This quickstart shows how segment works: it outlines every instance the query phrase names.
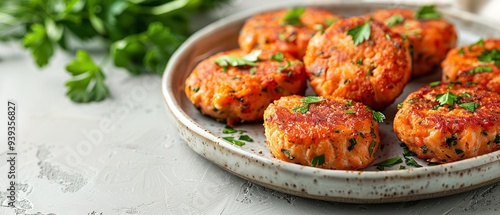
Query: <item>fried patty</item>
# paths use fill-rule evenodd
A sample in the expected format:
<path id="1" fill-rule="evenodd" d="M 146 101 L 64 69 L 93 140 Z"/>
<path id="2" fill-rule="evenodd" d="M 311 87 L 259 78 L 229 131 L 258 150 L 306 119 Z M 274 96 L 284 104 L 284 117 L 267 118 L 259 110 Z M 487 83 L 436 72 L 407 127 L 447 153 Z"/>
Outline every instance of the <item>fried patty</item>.
<path id="1" fill-rule="evenodd" d="M 420 158 L 433 162 L 444 163 L 461 160 L 489 153 L 500 149 L 500 95 L 474 86 L 465 86 L 458 84 L 443 84 L 434 87 L 427 85 L 412 93 L 400 105 L 394 120 L 394 131 L 399 139 L 413 152 Z"/>
<path id="2" fill-rule="evenodd" d="M 500 39 L 486 39 L 484 40 L 479 40 L 473 44 L 468 45 L 458 48 L 452 49 L 448 54 L 446 58 L 442 63 L 443 70 L 442 75 L 442 82 L 459 82 L 463 84 L 479 85 L 497 93 L 500 93 Z"/>
<path id="3" fill-rule="evenodd" d="M 414 67 L 412 75 L 414 77 L 434 73 L 439 71 L 440 65 L 446 56 L 449 50 L 456 46 L 457 38 L 457 33 L 453 25 L 449 22 L 442 18 L 430 19 L 418 19 L 414 17 L 415 13 L 414 11 L 405 9 L 391 9 L 387 10 L 379 10 L 369 15 L 374 19 L 386 24 L 391 30 L 410 40 L 413 46 L 413 65 Z"/>
<path id="4" fill-rule="evenodd" d="M 400 35 L 389 30 L 383 23 L 362 17 L 354 17 L 341 20 L 333 24 L 322 33 L 318 33 L 310 40 L 304 60 L 311 86 L 318 95 L 323 96 L 330 95 L 342 97 L 360 102 L 380 111 L 390 105 L 401 92 L 411 77 L 412 59 L 410 52 L 410 44 L 408 40 L 404 40 Z M 368 40 L 355 45 L 352 36 L 347 34 L 349 30 L 364 24 L 367 21 L 370 28 Z"/>
<path id="5" fill-rule="evenodd" d="M 283 9 L 259 14 L 247 19 L 240 32 L 238 40 L 239 46 L 244 50 L 251 50 L 256 48 L 263 49 L 271 49 L 289 53 L 300 59 L 303 57 L 310 39 L 316 32 L 324 29 L 341 18 L 343 18 L 334 14 L 327 10 L 315 8 L 294 8 L 290 9 Z M 300 9 L 305 9 L 301 14 Z"/>
<path id="6" fill-rule="evenodd" d="M 373 113 L 369 108 L 361 103 L 331 96 L 319 97 L 304 97 L 295 95 L 283 97 L 269 105 L 264 114 L 264 127 L 268 145 L 272 153 L 276 158 L 284 161 L 327 169 L 352 170 L 364 168 L 374 161 L 374 155 L 380 146 L 379 124 L 373 120 Z M 307 103 L 312 100 L 317 100 L 313 103 Z"/>
<path id="7" fill-rule="evenodd" d="M 208 115 L 220 120 L 225 120 L 228 125 L 246 121 L 261 121 L 264 111 L 272 101 L 286 95 L 303 94 L 306 88 L 306 78 L 303 63 L 288 54 L 266 50 L 256 50 L 262 52 L 258 57 L 258 61 L 251 63 L 255 65 L 230 66 L 232 65 L 222 66 L 215 62 L 220 59 L 229 58 L 231 59 L 242 58 L 250 53 L 247 51 L 237 49 L 219 53 L 200 62 L 195 68 L 185 82 L 185 92 L 190 101 L 204 114 Z"/>

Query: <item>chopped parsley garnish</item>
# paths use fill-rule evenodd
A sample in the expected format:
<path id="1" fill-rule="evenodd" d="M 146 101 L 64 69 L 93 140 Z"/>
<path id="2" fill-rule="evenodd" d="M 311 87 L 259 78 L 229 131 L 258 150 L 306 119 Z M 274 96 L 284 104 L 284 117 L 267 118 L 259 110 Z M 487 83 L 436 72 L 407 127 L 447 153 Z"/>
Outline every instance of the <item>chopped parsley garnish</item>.
<path id="1" fill-rule="evenodd" d="M 445 143 L 449 146 L 455 146 L 457 143 L 458 137 L 454 135 L 450 136 L 452 137 L 446 138 L 445 139 Z"/>
<path id="2" fill-rule="evenodd" d="M 463 47 L 459 49 L 458 53 L 459 55 L 463 55 L 464 53 L 464 48 Z"/>
<path id="3" fill-rule="evenodd" d="M 357 113 L 353 110 L 349 109 L 344 112 L 347 114 L 353 114 Z"/>
<path id="4" fill-rule="evenodd" d="M 241 140 L 249 142 L 253 142 L 253 140 L 250 136 L 246 135 L 241 135 L 239 138 L 239 140 Z"/>
<path id="5" fill-rule="evenodd" d="M 303 7 L 299 7 L 297 8 L 293 8 L 289 9 L 285 15 L 284 15 L 282 20 L 284 25 L 289 25 L 298 26 L 302 25 L 301 21 L 300 20 L 300 16 L 305 12 L 305 8 Z"/>
<path id="6" fill-rule="evenodd" d="M 255 75 L 256 73 L 257 68 L 256 67 L 252 67 L 249 71 L 250 74 Z"/>
<path id="7" fill-rule="evenodd" d="M 469 71 L 470 74 L 477 74 L 485 72 L 492 72 L 492 68 L 488 66 L 479 66 L 470 70 Z"/>
<path id="8" fill-rule="evenodd" d="M 281 62 L 283 61 L 283 57 L 284 57 L 282 52 L 277 52 L 279 53 L 274 54 L 271 56 L 271 60 L 275 60 L 276 61 Z"/>
<path id="9" fill-rule="evenodd" d="M 368 19 L 366 22 L 358 26 L 352 28 L 347 31 L 347 34 L 352 36 L 352 38 L 355 46 L 369 39 L 371 31 L 371 27 L 370 24 L 371 19 Z"/>
<path id="10" fill-rule="evenodd" d="M 332 19 L 330 18 L 325 20 L 325 25 L 328 26 L 329 26 L 338 21 L 337 19 Z"/>
<path id="11" fill-rule="evenodd" d="M 374 139 L 370 144 L 368 149 L 370 157 L 371 155 L 372 157 L 374 148 L 376 146 L 376 142 Z"/>
<path id="12" fill-rule="evenodd" d="M 258 56 L 260 55 L 262 51 L 260 50 L 255 50 L 243 57 L 238 56 L 228 55 L 221 56 L 217 58 L 214 60 L 218 65 L 223 67 L 232 66 L 244 66 L 246 65 L 251 66 L 255 66 L 258 64 L 254 63 L 258 61 Z"/>
<path id="13" fill-rule="evenodd" d="M 478 45 L 482 47 L 484 47 L 484 41 L 482 38 L 480 39 L 474 43 L 469 46 L 469 51 L 471 51 L 474 47 Z"/>
<path id="14" fill-rule="evenodd" d="M 435 5 L 426 5 L 417 9 L 417 10 L 414 15 L 415 18 L 420 19 L 426 20 L 431 19 L 437 19 L 441 17 L 441 14 L 436 11 L 435 9 Z"/>
<path id="15" fill-rule="evenodd" d="M 235 145 L 240 146 L 246 145 L 244 144 L 246 143 L 240 140 L 234 138 L 236 137 L 228 136 L 226 137 L 221 137 L 224 139 L 230 142 Z"/>
<path id="16" fill-rule="evenodd" d="M 463 96 L 467 97 L 465 98 L 469 98 L 472 96 L 470 94 L 464 91 L 462 94 L 463 94 Z"/>
<path id="17" fill-rule="evenodd" d="M 419 167 L 423 167 L 421 165 L 417 163 L 415 159 L 411 158 L 405 157 L 405 164 L 409 166 Z"/>
<path id="18" fill-rule="evenodd" d="M 494 142 L 496 143 L 500 143 L 500 136 L 498 133 L 495 137 Z"/>
<path id="19" fill-rule="evenodd" d="M 450 106 L 452 105 L 460 99 L 460 96 L 456 95 L 451 92 L 445 92 L 447 93 L 437 95 L 436 98 L 440 105 L 442 105 L 446 104 Z"/>
<path id="20" fill-rule="evenodd" d="M 384 170 L 385 167 L 390 167 L 396 164 L 402 163 L 403 162 L 401 157 L 399 156 L 395 156 L 397 157 L 390 158 L 386 160 L 377 163 L 373 165 L 379 170 Z"/>
<path id="21" fill-rule="evenodd" d="M 386 18 L 385 22 L 389 27 L 393 27 L 395 25 L 404 21 L 404 17 L 400 14 L 395 14 L 393 15 L 387 19 Z"/>
<path id="22" fill-rule="evenodd" d="M 356 139 L 355 138 L 351 138 L 350 140 L 349 138 L 350 146 L 348 148 L 349 151 L 352 151 L 357 143 Z"/>
<path id="23" fill-rule="evenodd" d="M 497 48 L 490 50 L 486 50 L 481 53 L 477 58 L 479 61 L 484 62 L 488 62 L 486 63 L 493 62 L 496 66 L 500 66 L 500 52 Z"/>
<path id="24" fill-rule="evenodd" d="M 237 133 L 241 134 L 247 132 L 244 130 L 238 130 L 230 126 L 227 125 L 223 128 L 222 133 L 226 134 Z"/>
<path id="25" fill-rule="evenodd" d="M 471 102 L 467 102 L 469 103 L 465 103 L 459 104 L 459 106 L 466 109 L 471 112 L 475 112 L 475 111 L 480 105 L 479 103 Z"/>
<path id="26" fill-rule="evenodd" d="M 352 104 L 352 100 L 350 99 L 345 100 L 347 101 L 347 106 L 351 106 Z"/>
<path id="27" fill-rule="evenodd" d="M 391 41 L 392 39 L 392 38 L 389 33 L 386 33 L 385 36 L 387 39 Z"/>
<path id="28" fill-rule="evenodd" d="M 303 98 L 302 97 L 301 102 L 305 103 L 303 105 L 292 109 L 294 112 L 298 112 L 305 113 L 309 110 L 309 104 L 313 103 L 317 103 L 322 101 L 324 100 L 317 96 L 307 96 Z"/>
<path id="29" fill-rule="evenodd" d="M 325 160 L 325 157 L 323 153 L 322 155 L 317 156 L 312 159 L 312 163 L 311 161 L 313 167 L 319 166 L 324 164 Z"/>
<path id="30" fill-rule="evenodd" d="M 290 153 L 290 151 L 286 149 L 281 149 L 281 153 L 282 151 L 283 153 L 288 159 L 293 160 L 294 158 Z"/>
<path id="31" fill-rule="evenodd" d="M 380 112 L 372 110 L 372 117 L 376 122 L 381 123 L 383 122 L 385 118 L 386 118 L 384 114 Z"/>
<path id="32" fill-rule="evenodd" d="M 429 84 L 431 87 L 435 87 L 439 85 L 440 83 L 440 81 L 436 81 L 432 82 Z"/>
<path id="33" fill-rule="evenodd" d="M 363 65 L 363 58 L 359 58 L 356 62 L 356 64 L 361 65 Z"/>

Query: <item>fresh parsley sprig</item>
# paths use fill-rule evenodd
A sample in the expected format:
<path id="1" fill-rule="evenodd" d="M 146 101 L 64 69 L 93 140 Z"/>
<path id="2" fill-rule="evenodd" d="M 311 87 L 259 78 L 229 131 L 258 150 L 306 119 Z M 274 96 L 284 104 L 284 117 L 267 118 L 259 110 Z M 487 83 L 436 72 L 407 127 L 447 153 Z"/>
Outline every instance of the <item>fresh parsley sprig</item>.
<path id="1" fill-rule="evenodd" d="M 0 1 L 0 41 L 21 41 L 23 46 L 29 51 L 37 66 L 43 67 L 48 64 L 57 50 L 61 49 L 72 52 L 76 50 L 74 44 L 86 46 L 85 42 L 89 40 L 102 42 L 106 54 L 105 59 L 112 59 L 115 66 L 122 68 L 133 74 L 155 73 L 162 74 L 171 55 L 191 33 L 189 22 L 193 13 L 203 12 L 231 0 L 211 0 L 203 1 L 195 0 L 137 1 L 115 0 L 108 1 L 88 0 L 49 0 L 39 1 L 20 0 L 18 1 Z M 75 62 L 87 70 L 75 68 L 71 63 L 67 65 L 68 72 L 74 77 L 65 84 L 69 89 L 67 96 L 76 102 L 84 102 L 101 101 L 109 95 L 109 91 L 104 81 L 104 70 L 95 68 L 96 64 L 91 60 L 83 60 L 83 51 L 78 51 Z M 91 88 L 84 89 L 88 82 Z M 87 78 L 79 77 L 80 73 Z"/>
<path id="2" fill-rule="evenodd" d="M 261 54 L 262 50 L 255 50 L 250 53 L 242 57 L 233 55 L 224 55 L 214 59 L 214 62 L 220 66 L 224 67 L 233 66 L 257 66 L 256 62 L 258 61 L 258 56 Z"/>
<path id="3" fill-rule="evenodd" d="M 386 18 L 385 22 L 389 27 L 393 27 L 395 25 L 399 23 L 402 23 L 404 21 L 404 17 L 400 14 L 395 14 L 393 15 L 387 19 Z"/>
<path id="4" fill-rule="evenodd" d="M 424 20 L 437 19 L 441 18 L 441 14 L 435 10 L 435 5 L 425 5 L 417 9 L 414 15 L 415 18 Z"/>
<path id="5" fill-rule="evenodd" d="M 298 26 L 302 25 L 301 21 L 300 20 L 300 16 L 305 12 L 305 8 L 303 7 L 298 7 L 296 8 L 292 8 L 287 10 L 287 13 L 283 16 L 282 21 L 283 24 L 285 25 L 289 25 Z"/>
<path id="6" fill-rule="evenodd" d="M 323 99 L 317 96 L 307 96 L 303 98 L 302 97 L 301 102 L 303 102 L 303 105 L 300 106 L 292 109 L 294 112 L 307 113 L 305 112 L 309 111 L 309 104 L 316 103 L 323 101 Z"/>
<path id="7" fill-rule="evenodd" d="M 355 45 L 357 45 L 369 39 L 371 31 L 371 28 L 370 23 L 371 19 L 370 17 L 367 21 L 362 24 L 352 28 L 347 31 L 347 34 L 351 36 Z"/>
<path id="8" fill-rule="evenodd" d="M 77 58 L 70 63 L 66 66 L 66 70 L 74 77 L 66 83 L 66 87 L 68 88 L 67 95 L 72 101 L 80 103 L 86 103 L 92 101 L 101 101 L 105 99 L 109 94 L 109 90 L 104 82 L 105 76 L 100 67 L 96 65 L 88 53 L 80 49 L 77 53 Z"/>

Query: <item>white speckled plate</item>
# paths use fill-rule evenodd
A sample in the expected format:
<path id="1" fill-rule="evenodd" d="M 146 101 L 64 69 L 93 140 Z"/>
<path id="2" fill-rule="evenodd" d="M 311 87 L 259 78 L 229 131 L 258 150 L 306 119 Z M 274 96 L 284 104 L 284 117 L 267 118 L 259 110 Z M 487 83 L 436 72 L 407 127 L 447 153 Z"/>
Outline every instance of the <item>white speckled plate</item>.
<path id="1" fill-rule="evenodd" d="M 359 171 L 326 170 L 279 161 L 272 156 L 266 146 L 262 123 L 247 124 L 235 127 L 246 131 L 255 141 L 241 147 L 233 145 L 220 137 L 229 135 L 221 133 L 225 125 L 201 114 L 188 100 L 184 92 L 184 81 L 198 62 L 219 51 L 237 47 L 237 35 L 245 20 L 252 15 L 267 10 L 297 6 L 313 6 L 327 8 L 338 14 L 348 17 L 363 14 L 378 9 L 398 6 L 411 7 L 411 5 L 400 5 L 378 1 L 377 3 L 344 1 L 326 2 L 295 2 L 284 5 L 276 5 L 258 10 L 247 11 L 218 21 L 197 32 L 182 45 L 170 60 L 163 78 L 162 88 L 167 107 L 173 117 L 172 121 L 177 126 L 181 136 L 192 149 L 207 159 L 234 174 L 245 179 L 272 189 L 304 197 L 333 201 L 360 203 L 371 203 L 405 201 L 422 199 L 448 195 L 469 190 L 500 181 L 500 151 L 470 159 L 444 165 L 428 166 L 425 161 L 415 158 L 423 167 L 415 168 L 402 163 L 381 171 L 372 166 Z M 381 126 L 382 148 L 377 153 L 377 162 L 396 156 L 402 156 L 403 151 L 392 129 L 392 122 L 397 106 L 410 92 L 414 91 L 424 84 L 440 79 L 440 74 L 435 75 L 413 80 L 394 104 L 383 112 L 388 117 Z M 500 29 L 491 23 L 487 24 L 478 21 L 482 20 L 471 14 L 451 9 L 440 8 L 445 18 L 454 23 L 459 32 L 459 45 L 471 43 L 482 37 L 500 37 Z M 398 170 L 402 164 L 406 169 Z"/>

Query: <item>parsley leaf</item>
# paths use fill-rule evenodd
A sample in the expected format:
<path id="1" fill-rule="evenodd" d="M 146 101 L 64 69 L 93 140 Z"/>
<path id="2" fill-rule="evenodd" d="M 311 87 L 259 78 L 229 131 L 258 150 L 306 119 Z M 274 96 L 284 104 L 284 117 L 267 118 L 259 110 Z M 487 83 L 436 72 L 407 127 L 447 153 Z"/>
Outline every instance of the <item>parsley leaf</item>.
<path id="1" fill-rule="evenodd" d="M 383 122 L 385 118 L 386 118 L 384 114 L 380 112 L 372 110 L 372 117 L 376 122 L 381 123 Z"/>
<path id="2" fill-rule="evenodd" d="M 347 31 L 347 34 L 352 36 L 352 38 L 355 46 L 369 39 L 371 31 L 371 27 L 370 24 L 371 19 L 368 19 L 366 22 L 358 26 L 352 28 Z"/>
<path id="3" fill-rule="evenodd" d="M 236 137 L 228 136 L 226 137 L 221 137 L 224 139 L 230 142 L 235 145 L 240 146 L 246 145 L 244 144 L 246 143 L 240 140 L 234 138 Z"/>
<path id="4" fill-rule="evenodd" d="M 439 85 L 440 83 L 440 81 L 436 81 L 432 82 L 429 84 L 431 87 L 435 87 Z"/>
<path id="5" fill-rule="evenodd" d="M 370 157 L 371 156 L 373 155 L 373 151 L 376 145 L 376 141 L 374 139 L 370 144 L 368 149 Z"/>
<path id="6" fill-rule="evenodd" d="M 470 52 L 473 48 L 474 47 L 477 45 L 482 46 L 480 47 L 484 47 L 484 41 L 482 38 L 480 39 L 474 43 L 469 46 L 469 50 Z"/>
<path id="7" fill-rule="evenodd" d="M 172 33 L 169 27 L 157 22 L 158 23 L 151 23 L 145 32 L 128 36 L 111 44 L 111 50 L 114 64 L 118 67 L 124 68 L 129 72 L 136 75 L 146 73 L 153 73 L 162 74 L 164 71 L 167 63 L 173 53 L 173 50 L 181 44 L 184 38 L 178 35 Z"/>
<path id="8" fill-rule="evenodd" d="M 31 31 L 26 34 L 23 39 L 23 46 L 30 49 L 32 55 L 35 60 L 36 64 L 40 67 L 47 65 L 54 52 L 53 45 L 49 38 L 47 34 L 48 33 L 43 25 L 36 23 L 31 26 Z"/>
<path id="9" fill-rule="evenodd" d="M 405 164 L 409 166 L 419 167 L 423 167 L 419 164 L 418 164 L 416 160 L 412 158 L 405 157 Z"/>
<path id="10" fill-rule="evenodd" d="M 293 160 L 294 158 L 291 154 L 291 152 L 289 150 L 285 149 L 281 149 L 281 153 L 282 151 L 283 153 L 288 159 Z"/>
<path id="11" fill-rule="evenodd" d="M 404 17 L 400 14 L 395 14 L 393 15 L 387 19 L 386 18 L 385 22 L 389 27 L 393 27 L 395 25 L 404 21 Z"/>
<path id="12" fill-rule="evenodd" d="M 300 20 L 300 16 L 305 12 L 305 8 L 303 7 L 299 7 L 297 8 L 293 8 L 288 10 L 286 14 L 284 15 L 282 20 L 284 25 L 289 25 L 298 26 L 302 25 L 302 24 Z"/>
<path id="13" fill-rule="evenodd" d="M 479 61 L 484 62 L 494 62 L 496 66 L 500 66 L 500 51 L 497 49 L 495 48 L 491 50 L 486 50 L 481 53 L 477 58 Z"/>
<path id="14" fill-rule="evenodd" d="M 460 96 L 456 95 L 451 92 L 445 92 L 447 93 L 437 95 L 436 98 L 437 101 L 442 105 L 446 104 L 450 106 L 452 105 L 460 99 Z"/>
<path id="15" fill-rule="evenodd" d="M 435 9 L 435 5 L 426 5 L 417 9 L 417 10 L 414 15 L 415 18 L 420 19 L 426 20 L 431 19 L 437 19 L 441 17 L 441 14 L 436 11 Z"/>
<path id="16" fill-rule="evenodd" d="M 477 74 L 485 72 L 492 72 L 492 68 L 488 66 L 479 66 L 477 67 L 469 70 L 470 75 L 471 74 Z"/>
<path id="17" fill-rule="evenodd" d="M 282 52 L 279 52 L 270 56 L 272 57 L 269 59 L 276 61 L 281 62 L 283 61 L 283 57 L 284 57 Z"/>
<path id="18" fill-rule="evenodd" d="M 303 98 L 302 97 L 301 102 L 305 103 L 303 105 L 292 109 L 294 112 L 298 112 L 305 113 L 309 110 L 309 104 L 313 103 L 317 103 L 323 101 L 323 99 L 317 96 L 307 96 Z"/>
<path id="19" fill-rule="evenodd" d="M 253 140 L 250 136 L 246 135 L 241 135 L 238 140 L 246 141 L 249 142 L 253 142 Z"/>
<path id="20" fill-rule="evenodd" d="M 390 167 L 396 164 L 402 163 L 403 162 L 401 157 L 399 156 L 395 156 L 397 157 L 390 158 L 388 159 L 374 164 L 373 166 L 375 166 L 380 170 L 384 170 L 385 167 Z"/>
<path id="21" fill-rule="evenodd" d="M 350 140 L 349 138 L 350 146 L 348 148 L 349 151 L 352 151 L 357 143 L 356 139 L 355 138 L 351 138 Z"/>
<path id="22" fill-rule="evenodd" d="M 255 50 L 243 57 L 231 55 L 227 55 L 221 56 L 215 59 L 214 62 L 223 67 L 232 66 L 244 66 L 246 65 L 251 66 L 255 66 L 258 64 L 254 63 L 258 60 L 258 57 L 261 53 L 263 51 L 259 50 Z"/>
<path id="23" fill-rule="evenodd" d="M 480 105 L 479 103 L 471 102 L 467 102 L 469 103 L 464 103 L 457 105 L 464 108 L 471 112 L 475 112 L 475 111 Z"/>
<path id="24" fill-rule="evenodd" d="M 105 99 L 109 95 L 109 91 L 104 82 L 105 76 L 100 67 L 96 65 L 88 53 L 80 49 L 77 53 L 77 58 L 71 62 L 66 66 L 66 70 L 74 77 L 65 84 L 68 89 L 66 95 L 69 96 L 72 101 L 81 103 L 85 103 L 93 101 L 100 101 Z"/>
<path id="25" fill-rule="evenodd" d="M 313 167 L 319 166 L 324 164 L 325 160 L 325 158 L 324 154 L 317 156 L 312 159 L 311 163 Z"/>

